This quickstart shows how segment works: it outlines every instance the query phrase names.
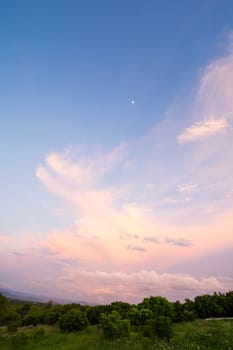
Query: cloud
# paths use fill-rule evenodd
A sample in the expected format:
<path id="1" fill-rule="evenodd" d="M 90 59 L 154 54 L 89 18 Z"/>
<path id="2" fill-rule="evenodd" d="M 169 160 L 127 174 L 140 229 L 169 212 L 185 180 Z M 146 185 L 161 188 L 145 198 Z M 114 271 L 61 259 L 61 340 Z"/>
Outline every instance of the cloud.
<path id="1" fill-rule="evenodd" d="M 165 240 L 166 243 L 169 244 L 176 246 L 183 247 L 190 247 L 194 244 L 188 240 L 184 238 L 171 238 L 167 237 Z"/>
<path id="2" fill-rule="evenodd" d="M 208 137 L 216 135 L 224 132 L 228 129 L 230 125 L 228 123 L 226 119 L 222 118 L 216 119 L 218 118 L 212 118 L 210 119 L 197 122 L 183 131 L 177 138 L 180 143 L 191 142 L 192 142 L 208 138 Z"/>
<path id="3" fill-rule="evenodd" d="M 198 91 L 194 107 L 194 114 L 200 118 L 205 119 L 209 119 L 214 116 L 218 119 L 218 118 L 222 118 L 230 121 L 233 117 L 233 51 L 232 49 L 233 41 L 230 37 L 229 43 L 228 52 L 220 58 L 212 62 L 203 70 L 200 81 L 200 85 Z"/>
<path id="4" fill-rule="evenodd" d="M 178 270 L 182 273 L 191 273 L 197 276 L 206 275 L 204 276 L 209 276 L 213 274 L 219 278 L 222 276 L 228 276 L 232 282 L 233 276 L 233 272 L 232 268 L 233 262 L 233 245 L 229 245 L 229 247 L 225 247 L 223 250 L 217 249 L 209 254 L 197 258 L 186 262 L 185 264 L 181 263 L 182 264 L 175 265 L 167 272 L 171 273 Z M 226 282 L 226 278 L 222 278 L 225 280 Z M 225 287 L 227 285 L 224 283 Z"/>
<path id="5" fill-rule="evenodd" d="M 178 193 L 185 194 L 192 194 L 196 189 L 197 187 L 198 186 L 192 183 L 187 183 L 185 184 L 178 184 L 176 188 L 176 190 Z"/>
<path id="6" fill-rule="evenodd" d="M 164 203 L 172 204 L 176 204 L 178 202 L 177 198 L 171 197 L 165 197 L 163 200 Z"/>
<path id="7" fill-rule="evenodd" d="M 202 72 L 198 89 L 192 111 L 192 114 L 195 122 L 178 135 L 177 139 L 179 143 L 193 142 L 206 139 L 219 134 L 224 134 L 231 128 L 231 124 L 233 117 L 233 51 L 232 49 L 233 45 L 232 32 L 228 39 L 228 51 L 224 56 L 210 63 Z"/>
<path id="8" fill-rule="evenodd" d="M 25 256 L 25 254 L 21 253 L 23 252 L 13 251 L 12 254 L 18 256 Z"/>
<path id="9" fill-rule="evenodd" d="M 147 250 L 142 246 L 129 244 L 127 248 L 128 250 L 135 251 L 143 252 Z"/>
<path id="10" fill-rule="evenodd" d="M 181 197 L 166 197 L 163 199 L 163 203 L 171 205 L 175 205 L 192 202 L 192 197 L 188 196 L 183 196 Z M 180 193 L 182 194 L 186 194 L 184 189 L 184 191 Z"/>
<path id="11" fill-rule="evenodd" d="M 174 299 L 181 294 L 185 296 L 217 291 L 223 291 L 225 286 L 221 281 L 214 277 L 196 278 L 188 274 L 177 274 L 159 273 L 153 270 L 142 270 L 130 273 L 97 271 L 93 272 L 89 271 L 76 271 L 68 268 L 63 271 L 64 275 L 60 279 L 59 283 L 63 284 L 63 288 L 71 288 L 78 295 L 82 298 L 85 297 L 88 301 L 103 302 L 109 302 L 115 300 L 119 300 L 134 302 L 139 302 L 145 297 L 152 295 L 163 295 Z M 68 277 L 69 282 L 66 281 Z"/>
<path id="12" fill-rule="evenodd" d="M 99 147 L 93 147 L 92 152 L 73 148 L 63 152 L 52 151 L 47 154 L 37 169 L 36 175 L 38 180 L 56 200 L 51 212 L 58 221 L 54 228 L 31 237 L 31 232 L 23 236 L 16 231 L 20 239 L 11 243 L 11 247 L 1 244 L 0 265 L 5 267 L 1 271 L 5 282 L 9 281 L 9 275 L 13 283 L 30 288 L 48 288 L 48 294 L 58 293 L 94 302 L 101 301 L 105 302 L 120 298 L 130 301 L 139 300 L 145 296 L 159 294 L 174 298 L 189 297 L 204 292 L 225 289 L 228 276 L 216 278 L 214 268 L 210 267 L 207 277 L 195 277 L 192 261 L 203 261 L 214 252 L 233 245 L 232 226 L 233 207 L 230 196 L 233 186 L 233 133 L 231 128 L 233 112 L 233 92 L 232 75 L 233 59 L 232 52 L 228 51 L 222 58 L 214 61 L 202 71 L 198 88 L 192 104 L 187 107 L 182 117 L 183 106 L 169 111 L 164 119 L 139 139 L 121 144 L 110 150 L 105 151 Z M 181 147 L 180 143 L 191 142 L 190 147 Z M 191 266 L 180 275 L 183 266 Z M 207 139 L 209 142 L 193 142 Z M 232 285 L 232 280 L 228 280 L 228 286 Z M 187 101 L 184 95 L 181 101 Z M 5 239 L 0 236 L 0 243 Z"/>
<path id="13" fill-rule="evenodd" d="M 59 197 L 65 207 L 70 213 L 73 221 L 69 227 L 49 231 L 47 237 L 36 243 L 40 252 L 46 251 L 46 257 L 57 266 L 58 262 L 72 261 L 72 266 L 78 265 L 73 274 L 83 281 L 83 289 L 78 289 L 72 276 L 64 275 L 64 270 L 68 264 L 60 264 L 60 278 L 56 283 L 60 291 L 65 285 L 70 291 L 70 295 L 76 291 L 83 299 L 94 300 L 110 300 L 117 297 L 115 282 L 102 288 L 98 281 L 95 294 L 89 295 L 88 288 L 90 275 L 94 280 L 96 270 L 103 272 L 96 274 L 99 279 L 102 275 L 101 281 L 106 280 L 108 276 L 117 276 L 121 274 L 130 276 L 143 268 L 146 272 L 158 266 L 164 272 L 174 264 L 183 263 L 204 255 L 221 246 L 223 247 L 232 242 L 231 227 L 224 229 L 224 237 L 219 235 L 219 231 L 222 226 L 222 220 L 216 216 L 209 222 L 200 222 L 200 218 L 203 212 L 201 205 L 206 208 L 209 201 L 207 197 L 199 203 L 188 202 L 189 196 L 194 193 L 198 197 L 200 186 L 195 184 L 202 183 L 202 190 L 206 187 L 206 183 L 195 177 L 195 171 L 191 172 L 188 167 L 185 171 L 179 164 L 189 165 L 184 154 L 176 153 L 177 167 L 172 167 L 173 171 L 169 171 L 166 167 L 159 179 L 162 183 L 157 180 L 157 174 L 161 172 L 161 165 L 153 168 L 152 156 L 158 159 L 161 152 L 151 155 L 147 161 L 136 157 L 137 151 L 142 149 L 140 142 L 134 150 L 134 161 L 132 166 L 120 172 L 126 159 L 117 157 L 117 161 L 110 160 L 109 166 L 106 165 L 109 154 L 115 154 L 114 150 L 100 156 L 93 155 L 53 153 L 52 162 L 50 157 L 46 156 L 45 161 L 38 169 L 37 176 L 41 183 L 52 193 Z M 151 282 L 148 287 L 141 285 L 141 295 L 153 294 L 157 291 L 171 296 L 178 292 L 189 296 L 201 290 L 201 286 L 214 281 L 213 286 L 220 287 L 215 280 L 203 279 L 196 280 L 191 274 L 187 280 L 197 287 L 183 289 L 179 287 L 182 279 L 177 274 L 168 276 L 164 273 L 174 284 L 170 283 L 169 288 L 159 289 Z M 147 178 L 148 174 L 153 175 L 154 190 L 152 195 L 157 197 L 155 202 L 150 201 L 150 193 L 144 198 L 139 188 L 145 188 L 144 184 L 153 182 Z M 135 281 L 131 278 L 133 282 L 130 287 L 121 280 L 122 298 L 136 298 L 133 292 L 133 285 Z M 165 151 L 173 151 L 172 160 L 177 149 L 173 146 Z M 165 279 L 159 275 L 159 280 L 166 286 Z M 177 204 L 169 210 L 168 202 Z M 171 166 L 166 158 L 162 165 Z M 87 172 L 88 182 L 84 176 L 78 175 Z M 153 236 L 155 232 L 159 232 L 159 239 Z M 164 194 L 170 194 L 166 198 L 171 200 L 164 201 Z M 188 206 L 193 223 L 189 220 Z M 53 159 L 59 159 L 58 167 Z M 146 153 L 153 147 L 149 144 Z M 187 247 L 190 249 L 183 249 L 181 254 L 181 247 Z M 193 179 L 187 178 L 190 172 Z M 161 196 L 156 195 L 161 191 Z M 56 214 L 62 216 L 62 212 Z M 180 220 L 181 224 L 176 221 Z"/>
<path id="14" fill-rule="evenodd" d="M 50 153 L 46 156 L 45 163 L 48 169 L 58 176 L 62 176 L 63 178 L 67 178 L 70 180 L 74 180 L 77 185 L 79 183 L 83 185 L 90 182 L 92 178 L 91 170 L 90 166 L 86 166 L 80 162 L 82 164 L 73 163 L 66 151 L 64 154 L 59 154 L 54 152 Z M 45 166 L 39 166 L 37 173 L 38 178 L 40 178 L 45 170 Z"/>
<path id="15" fill-rule="evenodd" d="M 124 151 L 125 145 L 121 144 L 116 147 L 110 152 L 104 152 L 99 149 L 101 148 L 96 148 L 94 155 L 89 157 L 83 155 L 80 151 L 76 152 L 71 150 L 59 153 L 57 152 L 51 152 L 46 155 L 44 164 L 41 164 L 36 171 L 37 178 L 51 191 L 62 197 L 66 198 L 68 194 L 64 187 L 68 185 L 74 190 L 80 189 L 80 186 L 84 187 L 88 187 L 92 186 L 94 181 L 95 181 L 100 177 L 108 173 L 124 159 Z M 56 186 L 62 182 L 64 185 L 60 189 Z M 78 158 L 78 162 L 74 160 Z"/>
<path id="16" fill-rule="evenodd" d="M 204 293 L 209 293 L 215 291 L 225 291 L 233 287 L 233 280 L 229 278 L 217 278 L 212 275 L 208 277 L 195 277 L 188 273 L 162 273 L 152 269 L 137 269 L 131 272 L 127 272 L 116 270 L 111 271 L 96 269 L 89 270 L 77 264 L 74 260 L 70 259 L 59 260 L 51 257 L 43 257 L 34 252 L 26 257 L 10 255 L 6 257 L 0 256 L 0 263 L 5 267 L 1 274 L 2 283 L 6 284 L 11 288 L 19 290 L 26 290 L 32 292 L 44 291 L 42 294 L 55 297 L 61 297 L 77 301 L 83 300 L 94 303 L 108 303 L 114 300 L 119 300 L 138 303 L 145 297 L 152 295 L 162 295 L 172 300 L 195 296 Z"/>
<path id="17" fill-rule="evenodd" d="M 145 238 L 144 236 L 144 241 L 153 243 L 158 244 L 160 243 L 160 240 L 156 237 L 151 236 L 151 237 L 146 236 Z"/>
<path id="18" fill-rule="evenodd" d="M 66 159 L 61 155 L 53 153 L 53 159 L 59 159 L 59 168 L 52 166 L 47 155 L 45 163 L 38 168 L 37 173 L 38 179 L 45 185 L 47 189 L 67 202 L 71 207 L 74 217 L 74 223 L 73 228 L 66 233 L 73 242 L 70 246 L 71 251 L 73 246 L 82 245 L 82 249 L 81 256 L 88 248 L 84 249 L 84 244 L 90 245 L 87 241 L 95 236 L 99 237 L 101 241 L 94 243 L 105 247 L 105 250 L 110 249 L 113 239 L 119 245 L 119 237 L 129 242 L 140 238 L 145 229 L 149 233 L 156 224 L 156 220 L 152 217 L 150 208 L 146 205 L 125 199 L 129 196 L 129 190 L 127 185 L 123 189 L 115 185 L 107 186 L 102 184 L 104 177 L 111 175 L 112 168 L 108 166 L 108 172 L 103 171 L 92 164 L 103 164 L 106 171 L 106 159 L 110 159 L 112 165 L 112 159 L 108 155 L 102 154 L 103 160 L 98 156 L 98 161 L 92 157 L 90 161 L 93 166 L 89 166 L 86 160 L 86 168 L 91 169 L 88 176 L 93 180 L 87 184 L 83 179 L 83 186 L 80 186 L 80 176 L 75 180 L 73 169 L 81 169 L 80 159 L 75 160 Z M 68 242 L 66 242 L 64 235 L 51 234 L 52 240 L 57 245 L 59 236 L 61 240 L 60 245 L 68 246 Z M 59 169 L 65 168 L 67 172 L 67 162 L 72 174 L 71 178 L 66 172 L 64 180 L 64 172 Z M 76 237 L 74 233 L 84 238 L 81 240 Z M 83 155 L 81 157 L 81 163 L 85 163 Z M 130 250 L 137 249 L 130 244 Z M 116 154 L 113 150 L 110 154 Z M 99 180 L 100 172 L 102 175 Z"/>

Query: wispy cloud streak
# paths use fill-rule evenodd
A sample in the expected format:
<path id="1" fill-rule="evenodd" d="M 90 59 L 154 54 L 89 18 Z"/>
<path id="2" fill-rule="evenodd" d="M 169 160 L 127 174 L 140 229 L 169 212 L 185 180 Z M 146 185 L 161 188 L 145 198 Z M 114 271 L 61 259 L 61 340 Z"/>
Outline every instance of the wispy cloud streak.
<path id="1" fill-rule="evenodd" d="M 211 118 L 211 119 L 198 122 L 197 122 L 190 127 L 184 130 L 178 137 L 178 141 L 182 143 L 189 142 L 193 142 L 198 140 L 205 139 L 211 136 L 217 135 L 217 134 L 225 132 L 229 127 L 229 125 L 226 119 L 222 118 L 217 119 Z"/>

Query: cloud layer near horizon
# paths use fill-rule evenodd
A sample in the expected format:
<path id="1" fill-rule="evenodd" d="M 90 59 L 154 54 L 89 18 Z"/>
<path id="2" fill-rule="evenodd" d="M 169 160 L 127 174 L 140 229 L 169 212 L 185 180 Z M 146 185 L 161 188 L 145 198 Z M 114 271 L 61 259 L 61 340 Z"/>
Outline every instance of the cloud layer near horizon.
<path id="1" fill-rule="evenodd" d="M 202 293 L 233 288 L 233 275 L 226 277 L 224 269 L 216 277 L 214 269 L 209 276 L 202 276 L 202 272 L 190 267 L 189 273 L 182 273 L 179 266 L 186 265 L 214 254 L 233 246 L 232 225 L 233 209 L 233 133 L 232 129 L 233 117 L 233 53 L 230 49 L 225 56 L 213 62 L 203 71 L 193 105 L 189 107 L 189 117 L 178 118 L 175 114 L 169 115 L 139 140 L 121 144 L 111 151 L 105 151 L 100 148 L 95 149 L 92 154 L 71 149 L 64 152 L 49 152 L 37 170 L 36 175 L 41 184 L 57 199 L 57 208 L 53 208 L 55 213 L 61 217 L 69 216 L 71 223 L 64 228 L 55 228 L 41 237 L 35 236 L 29 240 L 27 234 L 20 244 L 12 245 L 11 254 L 1 254 L 0 263 L 8 266 L 9 276 L 14 273 L 11 266 L 16 266 L 16 271 L 23 274 L 22 285 L 58 295 L 95 302 L 107 302 L 118 299 L 136 302 L 149 295 L 162 294 L 171 298 L 188 297 Z M 41 277 L 34 278 L 42 267 L 45 272 Z M 0 243 L 4 242 L 4 237 L 0 238 Z"/>

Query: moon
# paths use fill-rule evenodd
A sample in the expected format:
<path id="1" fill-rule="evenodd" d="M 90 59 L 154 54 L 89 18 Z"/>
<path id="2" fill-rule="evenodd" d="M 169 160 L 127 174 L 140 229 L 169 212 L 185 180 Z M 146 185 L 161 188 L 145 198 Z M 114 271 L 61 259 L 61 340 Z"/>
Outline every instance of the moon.
<path id="1" fill-rule="evenodd" d="M 135 101 L 133 100 L 131 100 L 131 104 L 135 104 Z"/>

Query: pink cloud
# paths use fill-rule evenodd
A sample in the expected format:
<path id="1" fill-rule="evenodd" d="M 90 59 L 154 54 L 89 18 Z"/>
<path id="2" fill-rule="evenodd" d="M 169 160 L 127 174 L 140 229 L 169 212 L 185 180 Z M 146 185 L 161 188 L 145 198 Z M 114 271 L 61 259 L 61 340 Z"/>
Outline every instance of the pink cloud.
<path id="1" fill-rule="evenodd" d="M 192 142 L 208 138 L 215 135 L 225 133 L 231 126 L 231 122 L 233 119 L 233 54 L 232 45 L 233 47 L 232 33 L 229 37 L 228 51 L 225 56 L 216 60 L 210 64 L 203 70 L 198 91 L 193 108 L 193 114 L 196 122 L 179 134 L 177 138 L 180 143 Z"/>
<path id="2" fill-rule="evenodd" d="M 192 293 L 195 295 L 208 292 L 224 290 L 224 283 L 213 277 L 201 278 L 196 278 L 187 274 L 175 274 L 161 273 L 151 270 L 150 271 L 142 270 L 130 273 L 114 272 L 109 273 L 101 271 L 76 271 L 68 268 L 64 270 L 64 277 L 61 276 L 60 281 L 64 288 L 71 289 L 80 296 L 88 298 L 89 301 L 105 302 L 109 302 L 113 300 L 121 300 L 133 302 L 139 302 L 145 297 L 152 295 L 164 295 L 168 297 L 171 296 L 171 291 L 176 291 L 176 293 L 188 294 Z"/>
<path id="3" fill-rule="evenodd" d="M 229 127 L 229 125 L 226 119 L 224 118 L 210 118 L 210 119 L 197 122 L 190 127 L 184 130 L 178 137 L 178 141 L 182 143 L 187 142 L 191 142 L 207 138 L 214 135 L 225 132 Z"/>
<path id="4" fill-rule="evenodd" d="M 225 194 L 233 187 L 233 182 L 231 178 L 233 149 L 231 129 L 232 103 L 232 53 L 227 53 L 225 58 L 215 61 L 203 71 L 193 110 L 194 120 L 190 121 L 190 126 L 179 133 L 178 140 L 183 143 L 192 141 L 189 147 L 181 147 L 177 142 L 177 131 L 169 119 L 154 128 L 149 135 L 130 144 L 120 145 L 111 151 L 103 152 L 100 148 L 96 148 L 91 156 L 78 151 L 51 152 L 46 155 L 43 163 L 38 168 L 36 174 L 40 183 L 62 203 L 62 209 L 53 211 L 61 217 L 68 214 L 72 222 L 64 227 L 51 230 L 30 241 L 26 237 L 12 246 L 17 254 L 12 254 L 11 261 L 19 261 L 16 271 L 23 271 L 27 263 L 30 267 L 25 275 L 25 283 L 29 283 L 37 268 L 38 261 L 42 258 L 44 270 L 49 265 L 50 273 L 36 283 L 60 292 L 92 301 L 109 301 L 113 299 L 138 300 L 151 294 L 173 295 L 180 294 L 188 296 L 208 291 L 223 290 L 226 285 L 213 275 L 209 277 L 197 278 L 190 274 L 164 273 L 173 267 L 201 259 L 215 251 L 233 245 L 232 224 L 233 209 L 232 204 Z M 208 138 L 208 142 L 192 142 Z M 53 282 L 53 286 L 49 282 L 49 277 Z"/>

